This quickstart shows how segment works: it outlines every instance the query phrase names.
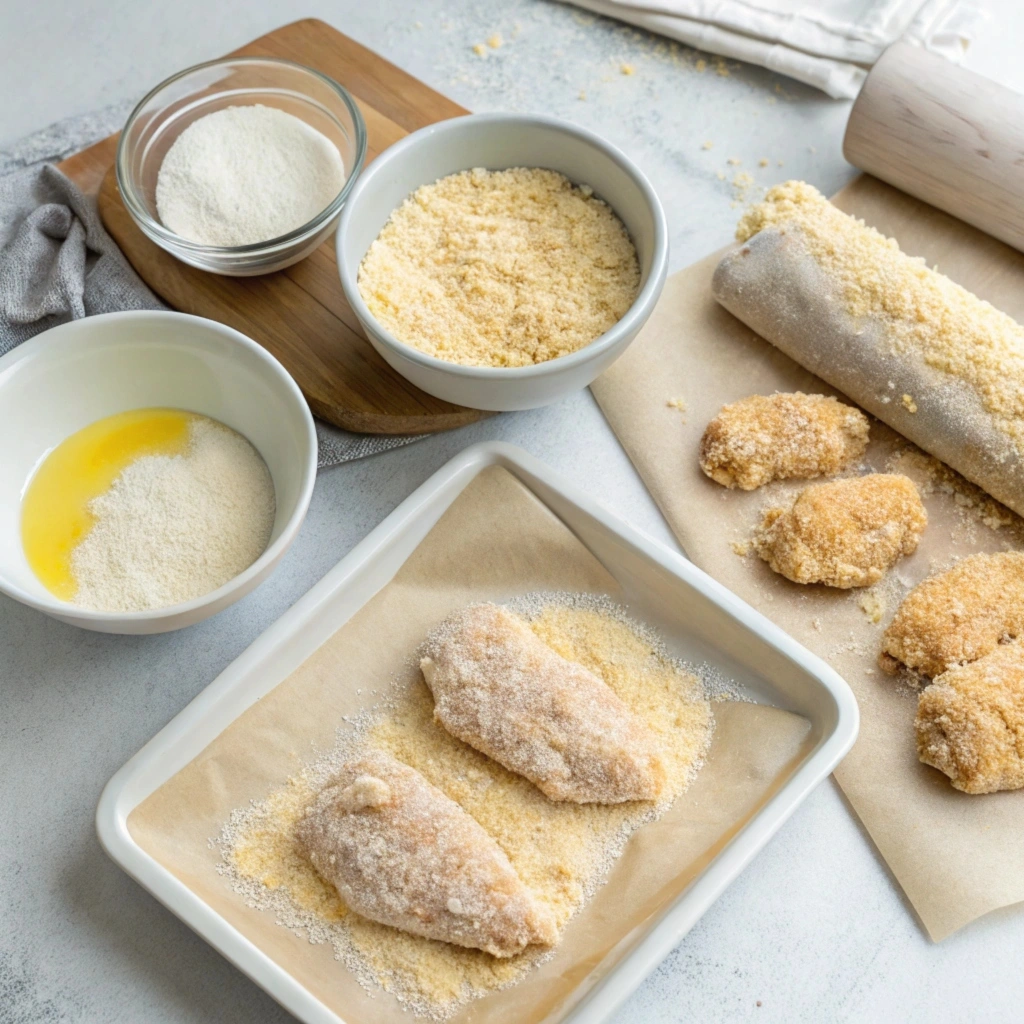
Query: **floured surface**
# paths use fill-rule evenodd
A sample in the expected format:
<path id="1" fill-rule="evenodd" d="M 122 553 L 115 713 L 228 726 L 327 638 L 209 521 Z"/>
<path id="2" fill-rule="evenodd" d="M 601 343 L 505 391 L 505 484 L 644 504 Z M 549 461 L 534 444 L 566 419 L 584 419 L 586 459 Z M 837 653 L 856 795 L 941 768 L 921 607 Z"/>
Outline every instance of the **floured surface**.
<path id="1" fill-rule="evenodd" d="M 835 775 L 934 939 L 940 939 L 987 911 L 1024 900 L 1024 792 L 977 797 L 955 792 L 942 774 L 917 762 L 913 725 L 917 696 L 875 667 L 882 632 L 907 590 L 931 571 L 971 552 L 1024 548 L 1019 521 L 969 487 L 959 496 L 940 468 L 924 501 L 930 520 L 918 550 L 869 591 L 840 592 L 794 584 L 776 575 L 752 551 L 750 536 L 764 506 L 796 493 L 806 482 L 777 482 L 755 492 L 729 491 L 707 479 L 698 466 L 697 451 L 704 428 L 724 404 L 751 394 L 790 391 L 837 394 L 735 319 L 711 297 L 711 279 L 719 253 L 670 278 L 656 312 L 634 345 L 593 387 L 596 397 L 690 558 L 834 666 L 855 690 L 862 715 L 860 737 Z M 837 205 L 898 239 L 905 251 L 937 264 L 954 280 L 1018 319 L 1024 319 L 1024 256 L 874 180 L 862 177 L 837 197 Z M 927 483 L 927 460 L 905 450 L 906 442 L 875 421 L 863 469 L 902 472 Z M 665 403 L 677 398 L 686 402 L 686 417 Z"/>
<path id="2" fill-rule="evenodd" d="M 558 803 L 546 798 L 533 784 L 456 739 L 433 719 L 434 702 L 425 684 L 415 677 L 391 689 L 384 702 L 339 737 L 338 746 L 256 807 L 236 810 L 221 838 L 226 874 L 235 890 L 318 941 L 327 941 L 370 990 L 381 986 L 424 1015 L 444 1020 L 466 1001 L 517 982 L 551 953 L 540 945 L 500 963 L 487 954 L 396 932 L 351 913 L 336 893 L 324 895 L 322 882 L 295 842 L 296 818 L 351 757 L 362 751 L 383 752 L 416 769 L 430 783 L 462 808 L 498 845 L 539 905 L 538 912 L 561 932 L 603 882 L 632 832 L 662 815 L 696 778 L 711 739 L 712 711 L 700 680 L 671 660 L 615 606 L 587 595 L 530 595 L 527 629 L 572 662 L 596 674 L 663 750 L 664 790 L 658 803 L 632 802 L 611 806 Z"/>
<path id="3" fill-rule="evenodd" d="M 233 809 L 277 791 L 315 754 L 332 746 L 338 726 L 381 701 L 388 680 L 423 686 L 408 658 L 431 628 L 452 611 L 478 600 L 502 601 L 538 590 L 620 595 L 616 582 L 573 535 L 504 470 L 490 469 L 468 487 L 389 584 L 374 597 L 295 672 L 243 714 L 187 766 L 133 811 L 127 825 L 134 840 L 349 1024 L 375 1024 L 408 1019 L 392 994 L 369 995 L 326 943 L 316 945 L 275 923 L 274 915 L 248 906 L 245 897 L 232 891 L 217 870 L 222 854 L 209 844 Z M 488 995 L 457 1012 L 454 1021 L 494 1024 L 530 1024 L 563 1013 L 639 938 L 640 930 L 685 888 L 776 790 L 807 751 L 807 721 L 772 708 L 730 701 L 716 706 L 716 729 L 706 764 L 689 790 L 665 814 L 633 835 L 603 888 L 570 923 L 555 954 L 520 985 Z M 330 890 L 318 894 L 330 914 Z"/>

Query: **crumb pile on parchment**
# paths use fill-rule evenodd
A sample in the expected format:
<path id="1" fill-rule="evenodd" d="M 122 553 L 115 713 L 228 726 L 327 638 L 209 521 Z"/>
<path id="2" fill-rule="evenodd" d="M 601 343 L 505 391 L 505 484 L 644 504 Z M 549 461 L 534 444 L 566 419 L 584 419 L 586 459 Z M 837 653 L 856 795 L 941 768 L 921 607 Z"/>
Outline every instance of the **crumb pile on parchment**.
<path id="1" fill-rule="evenodd" d="M 499 367 L 529 366 L 575 352 L 600 336 L 622 318 L 637 297 L 640 275 L 636 252 L 622 221 L 588 186 L 578 186 L 556 171 L 534 168 L 515 168 L 498 171 L 475 169 L 453 174 L 416 190 L 394 213 L 365 255 L 359 270 L 358 287 L 372 315 L 401 341 L 435 357 L 460 364 Z"/>
<path id="2" fill-rule="evenodd" d="M 923 497 L 928 497 L 936 491 L 952 496 L 955 504 L 961 515 L 961 529 L 979 522 L 993 531 L 1013 526 L 1018 531 L 1024 526 L 1019 517 L 1004 505 L 992 498 L 989 494 L 937 459 L 914 446 L 908 446 L 890 456 L 886 466 L 887 471 L 906 475 L 914 481 Z"/>
<path id="3" fill-rule="evenodd" d="M 422 680 L 366 714 L 327 752 L 262 802 L 235 811 L 217 841 L 224 855 L 222 872 L 251 905 L 275 914 L 279 922 L 316 943 L 331 942 L 336 955 L 367 989 L 383 988 L 416 1013 L 442 1021 L 467 1001 L 517 981 L 552 952 L 535 946 L 518 956 L 499 960 L 483 952 L 422 938 L 371 922 L 349 911 L 334 888 L 323 881 L 302 854 L 295 840 L 294 829 L 317 793 L 358 750 L 382 750 L 415 769 L 472 816 L 496 840 L 527 887 L 553 913 L 560 931 L 603 882 L 631 833 L 663 812 L 688 786 L 703 761 L 714 728 L 710 702 L 702 680 L 669 657 L 654 638 L 608 599 L 577 595 L 538 595 L 517 599 L 511 606 L 554 651 L 596 673 L 654 734 L 666 764 L 666 784 L 659 802 L 609 805 L 554 803 L 531 784 L 450 735 L 433 720 L 433 699 Z M 719 679 L 707 688 L 713 693 L 723 689 Z"/>
<path id="4" fill-rule="evenodd" d="M 924 260 L 903 254 L 897 242 L 838 209 L 810 184 L 791 180 L 770 190 L 764 200 L 742 216 L 735 235 L 742 243 L 767 226 L 798 229 L 812 256 L 837 286 L 849 313 L 855 317 L 882 317 L 895 354 L 918 356 L 929 366 L 963 380 L 975 390 L 996 427 L 1012 440 L 1019 454 L 1024 455 L 1024 328 L 1009 316 L 925 264 Z M 913 397 L 905 395 L 909 411 L 917 411 Z"/>

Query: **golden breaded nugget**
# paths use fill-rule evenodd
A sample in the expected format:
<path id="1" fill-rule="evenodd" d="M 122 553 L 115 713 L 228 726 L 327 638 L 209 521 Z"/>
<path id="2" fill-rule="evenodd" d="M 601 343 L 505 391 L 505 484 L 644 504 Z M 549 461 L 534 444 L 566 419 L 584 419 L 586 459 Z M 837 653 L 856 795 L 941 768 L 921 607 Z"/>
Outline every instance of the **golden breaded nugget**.
<path id="1" fill-rule="evenodd" d="M 796 393 L 775 393 L 770 396 L 753 395 L 725 406 L 708 425 L 700 442 L 699 461 L 704 473 L 725 487 L 752 490 L 775 479 L 806 478 L 835 474 L 863 455 L 868 441 L 869 425 L 867 417 L 859 410 L 841 403 L 834 397 Z"/>
<path id="2" fill-rule="evenodd" d="M 515 955 L 532 943 L 551 945 L 558 939 L 553 914 L 532 896 L 495 840 L 464 810 L 412 768 L 383 753 L 371 753 L 345 764 L 335 781 L 323 790 L 297 827 L 297 838 L 317 871 L 337 888 L 347 905 L 364 917 L 414 934 L 485 951 L 499 958 Z"/>
<path id="3" fill-rule="evenodd" d="M 908 477 L 899 474 L 874 474 L 809 486 L 802 491 L 790 508 L 769 508 L 753 538 L 756 550 L 772 569 L 797 583 L 821 583 L 838 588 L 867 587 L 877 582 L 899 557 L 913 553 L 928 518 L 915 485 Z"/>
<path id="4" fill-rule="evenodd" d="M 977 794 L 1024 788 L 1024 641 L 999 646 L 981 658 L 968 664 L 951 668 L 937 677 L 920 695 L 915 725 L 919 759 L 947 774 L 955 788 L 966 793 Z"/>
<path id="5" fill-rule="evenodd" d="M 993 651 L 1000 642 L 1024 634 L 1024 552 L 1001 552 L 994 554 L 977 554 L 963 559 L 950 569 L 922 581 L 905 598 L 883 636 L 880 664 L 887 672 L 894 673 L 903 665 L 926 676 L 936 676 L 954 665 L 975 660 Z"/>
<path id="6" fill-rule="evenodd" d="M 610 803 L 658 799 L 666 780 L 666 767 L 652 733 L 605 683 L 583 666 L 566 660 L 541 641 L 521 619 L 497 605 L 479 603 L 449 618 L 429 637 L 420 667 L 435 699 L 435 719 L 452 734 L 512 771 L 527 778 L 552 800 L 586 803 Z"/>

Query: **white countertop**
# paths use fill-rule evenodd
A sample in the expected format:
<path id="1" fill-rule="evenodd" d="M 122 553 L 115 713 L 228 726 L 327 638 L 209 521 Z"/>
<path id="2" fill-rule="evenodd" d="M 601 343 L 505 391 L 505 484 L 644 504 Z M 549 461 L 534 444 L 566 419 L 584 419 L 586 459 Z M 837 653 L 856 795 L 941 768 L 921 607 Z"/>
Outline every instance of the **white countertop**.
<path id="1" fill-rule="evenodd" d="M 92 823 L 96 801 L 107 778 L 428 475 L 471 442 L 496 437 L 529 449 L 651 536 L 674 546 L 670 533 L 591 397 L 584 391 L 548 409 L 501 417 L 320 474 L 306 526 L 274 577 L 254 594 L 212 620 L 177 634 L 139 638 L 96 635 L 56 623 L 4 597 L 0 608 L 0 1024 L 66 1020 L 126 1024 L 286 1021 L 289 1016 L 111 863 L 98 846 Z M 626 149 L 648 173 L 665 203 L 672 231 L 672 268 L 679 269 L 729 240 L 738 211 L 731 181 L 742 170 L 762 184 L 800 176 L 831 193 L 854 174 L 839 152 L 848 106 L 758 69 L 731 65 L 729 75 L 695 71 L 692 55 L 676 63 L 656 39 L 543 0 L 488 0 L 480 2 L 309 0 L 299 13 L 321 17 L 473 110 L 539 110 L 579 121 Z M 616 1016 L 616 1024 L 675 1022 L 970 1022 L 1019 1020 L 1024 999 L 1024 909 L 1000 911 L 935 946 L 924 937 L 911 909 L 833 782 L 823 785 Z M 221 54 L 297 16 L 284 0 L 179 0 L 149 4 L 131 0 L 35 0 L 0 10 L 0 146 L 58 119 L 134 98 L 174 70 Z M 967 65 L 1024 91 L 1024 4 L 990 0 L 994 15 L 971 52 Z M 481 59 L 470 48 L 496 31 L 507 43 Z"/>

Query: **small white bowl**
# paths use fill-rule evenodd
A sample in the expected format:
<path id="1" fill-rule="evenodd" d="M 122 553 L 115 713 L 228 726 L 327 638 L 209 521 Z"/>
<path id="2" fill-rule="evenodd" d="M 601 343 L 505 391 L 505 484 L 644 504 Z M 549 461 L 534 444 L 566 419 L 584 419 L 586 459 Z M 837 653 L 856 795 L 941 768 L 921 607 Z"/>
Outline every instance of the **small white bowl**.
<path id="1" fill-rule="evenodd" d="M 312 417 L 298 386 L 275 358 L 241 332 L 207 319 L 166 311 L 134 311 L 86 317 L 48 330 L 0 357 L 0 568 L 0 592 L 67 623 L 103 632 L 141 634 L 174 630 L 204 620 L 249 593 L 272 572 L 300 528 L 311 497 L 316 472 L 317 444 Z M 276 517 L 268 548 L 249 568 L 217 590 L 189 602 L 158 609 L 131 613 L 92 611 L 58 599 L 43 586 L 27 563 L 21 540 L 21 503 L 27 483 L 45 456 L 65 438 L 95 421 L 118 412 L 147 407 L 174 407 L 205 414 L 238 431 L 254 445 L 268 466 L 276 492 Z"/>
<path id="2" fill-rule="evenodd" d="M 546 116 L 493 113 L 458 117 L 414 132 L 382 153 L 363 173 L 347 199 L 336 237 L 338 269 L 344 293 L 373 346 L 397 372 L 431 395 L 462 406 L 493 411 L 510 411 L 542 406 L 591 383 L 624 352 L 653 311 L 664 284 L 668 262 L 668 230 L 661 203 L 646 177 L 623 153 L 590 131 Z M 515 167 L 540 167 L 559 171 L 575 183 L 589 185 L 622 219 L 636 248 L 641 270 L 641 288 L 632 306 L 616 325 L 579 351 L 538 365 L 510 368 L 467 366 L 435 358 L 397 340 L 369 311 L 357 287 L 359 264 L 393 212 L 413 190 L 449 174 L 478 167 L 494 170 Z"/>

